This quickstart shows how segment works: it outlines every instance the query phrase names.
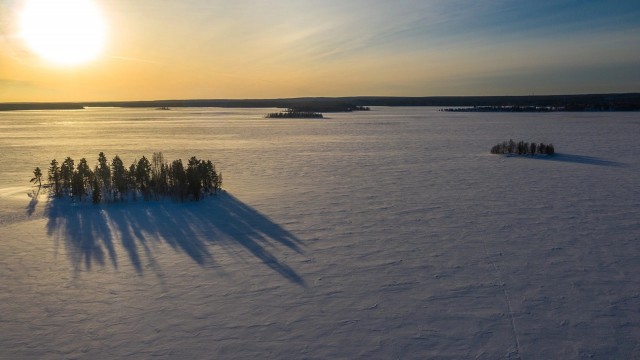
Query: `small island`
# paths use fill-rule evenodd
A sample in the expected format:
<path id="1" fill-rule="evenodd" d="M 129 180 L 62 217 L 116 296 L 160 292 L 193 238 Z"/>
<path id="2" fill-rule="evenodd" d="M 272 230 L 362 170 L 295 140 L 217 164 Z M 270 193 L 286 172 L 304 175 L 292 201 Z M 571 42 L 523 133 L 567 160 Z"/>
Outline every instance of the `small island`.
<path id="1" fill-rule="evenodd" d="M 265 116 L 267 118 L 295 118 L 299 119 L 310 118 L 324 118 L 323 114 L 321 113 L 309 111 L 301 111 L 294 109 L 290 108 L 282 112 L 270 113 Z"/>
<path id="2" fill-rule="evenodd" d="M 269 118 L 324 118 L 322 112 L 342 112 L 365 111 L 370 111 L 369 107 L 350 104 L 351 103 L 302 103 L 292 107 L 290 107 L 283 111 L 275 113 L 269 113 L 264 117 Z"/>
<path id="3" fill-rule="evenodd" d="M 537 143 L 533 142 L 529 143 L 529 142 L 520 141 L 517 143 L 511 139 L 509 141 L 505 141 L 501 143 L 495 145 L 491 148 L 490 152 L 493 154 L 510 154 L 534 156 L 537 155 L 545 155 L 549 156 L 555 154 L 555 150 L 552 144 Z"/>
<path id="4" fill-rule="evenodd" d="M 95 204 L 106 202 L 123 202 L 141 197 L 145 200 L 159 200 L 166 197 L 182 201 L 189 200 L 197 201 L 208 195 L 215 194 L 221 190 L 222 182 L 222 174 L 216 171 L 214 164 L 209 160 L 200 160 L 193 155 L 185 165 L 180 158 L 168 163 L 161 152 L 154 153 L 150 161 L 144 156 L 134 162 L 127 168 L 117 154 L 109 163 L 104 153 L 100 152 L 97 165 L 92 170 L 85 158 L 80 159 L 77 165 L 71 157 L 67 157 L 61 164 L 53 158 L 47 172 L 49 182 L 43 185 L 42 181 L 43 173 L 39 167 L 35 168 L 31 182 L 49 189 L 50 196 L 55 199 L 70 199 L 74 201 L 83 202 L 89 199 Z"/>

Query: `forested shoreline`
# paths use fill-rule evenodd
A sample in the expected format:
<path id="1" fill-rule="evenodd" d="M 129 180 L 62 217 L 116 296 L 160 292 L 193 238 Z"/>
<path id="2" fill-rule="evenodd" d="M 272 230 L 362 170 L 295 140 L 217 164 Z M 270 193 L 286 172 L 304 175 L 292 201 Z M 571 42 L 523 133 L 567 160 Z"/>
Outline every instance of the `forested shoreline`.
<path id="1" fill-rule="evenodd" d="M 171 100 L 129 101 L 102 101 L 57 103 L 53 102 L 45 103 L 0 103 L 0 111 L 16 110 L 81 109 L 85 107 L 156 108 L 161 107 L 177 108 L 186 107 L 260 108 L 293 108 L 299 111 L 334 112 L 366 110 L 371 106 L 428 106 L 451 107 L 471 107 L 475 106 L 492 107 L 545 107 L 562 108 L 566 111 L 640 111 L 640 93 L 603 93 L 597 94 L 540 95 L 514 96 L 441 96 L 419 97 L 367 96 L 337 97 L 316 97 L 265 99 L 193 99 Z"/>
<path id="2" fill-rule="evenodd" d="M 132 163 L 129 167 L 125 166 L 121 158 L 117 155 L 109 162 L 105 154 L 100 152 L 97 165 L 92 170 L 85 158 L 80 159 L 77 164 L 70 156 L 60 163 L 54 158 L 47 169 L 47 183 L 43 184 L 43 173 L 39 167 L 34 168 L 32 183 L 47 187 L 52 198 L 70 198 L 75 201 L 85 201 L 89 198 L 95 204 L 106 202 L 120 202 L 141 197 L 146 200 L 156 200 L 167 197 L 182 201 L 189 200 L 197 201 L 207 195 L 216 193 L 222 189 L 222 174 L 216 171 L 215 165 L 209 160 L 201 160 L 194 156 L 187 161 L 186 165 L 179 159 L 167 162 L 161 152 L 153 153 L 151 161 L 144 156 Z"/>

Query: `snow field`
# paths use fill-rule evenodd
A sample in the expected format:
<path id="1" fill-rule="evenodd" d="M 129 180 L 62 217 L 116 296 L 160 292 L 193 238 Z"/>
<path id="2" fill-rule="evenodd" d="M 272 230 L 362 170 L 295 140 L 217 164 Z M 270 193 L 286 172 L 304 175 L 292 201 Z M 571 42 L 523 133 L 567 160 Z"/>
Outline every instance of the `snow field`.
<path id="1" fill-rule="evenodd" d="M 431 108 L 376 108 L 369 112 L 330 115 L 324 120 L 271 120 L 261 117 L 273 109 L 176 109 L 168 112 L 143 109 L 91 109 L 83 111 L 21 112 L 0 114 L 0 238 L 3 246 L 0 256 L 0 358 L 299 358 L 460 359 L 635 358 L 640 357 L 640 255 L 638 130 L 640 123 L 636 113 L 524 114 L 441 113 Z M 140 202 L 129 204 L 47 206 L 46 197 L 29 198 L 28 180 L 34 166 L 47 167 L 52 157 L 86 157 L 93 166 L 100 150 L 110 158 L 118 153 L 126 163 L 160 149 L 168 159 L 193 156 L 212 159 L 223 175 L 227 194 L 198 203 Z M 559 155 L 548 159 L 488 155 L 491 145 L 510 138 L 554 144 Z"/>

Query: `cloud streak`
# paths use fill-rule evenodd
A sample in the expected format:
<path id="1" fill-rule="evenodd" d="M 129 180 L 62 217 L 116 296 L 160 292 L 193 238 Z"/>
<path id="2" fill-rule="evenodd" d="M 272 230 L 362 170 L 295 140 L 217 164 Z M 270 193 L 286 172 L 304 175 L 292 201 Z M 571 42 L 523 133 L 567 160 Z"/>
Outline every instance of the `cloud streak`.
<path id="1" fill-rule="evenodd" d="M 109 73 L 100 77 L 100 95 L 127 89 L 127 97 L 138 92 L 143 97 L 263 97 L 361 95 L 489 95 L 529 93 L 533 89 L 536 93 L 583 92 L 615 91 L 615 83 L 602 81 L 608 73 L 626 92 L 632 86 L 617 74 L 640 61 L 640 9 L 634 1 L 570 0 L 544 0 L 533 2 L 509 0 L 466 1 L 458 0 L 350 0 L 263 1 L 193 0 L 178 2 L 167 0 L 101 1 L 111 23 L 111 39 L 108 51 L 116 61 L 96 67 L 95 73 Z M 571 72 L 573 68 L 598 70 L 601 75 L 590 76 L 588 70 Z M 559 77 L 566 70 L 571 76 Z"/>

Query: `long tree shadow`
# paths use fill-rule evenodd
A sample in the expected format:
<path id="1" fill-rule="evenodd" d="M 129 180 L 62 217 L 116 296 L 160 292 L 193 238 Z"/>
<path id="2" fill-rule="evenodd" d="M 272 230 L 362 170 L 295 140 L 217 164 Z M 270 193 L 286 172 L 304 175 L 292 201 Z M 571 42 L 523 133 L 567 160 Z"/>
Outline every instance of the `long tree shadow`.
<path id="1" fill-rule="evenodd" d="M 45 213 L 48 218 L 47 229 L 48 234 L 64 242 L 72 264 L 78 270 L 83 267 L 90 271 L 95 263 L 103 267 L 108 260 L 117 269 L 119 260 L 113 243 L 120 242 L 134 268 L 140 274 L 144 273 L 143 258 L 154 263 L 153 241 L 163 242 L 189 256 L 193 261 L 202 266 L 214 263 L 214 258 L 209 245 L 216 244 L 229 247 L 240 247 L 259 259 L 262 263 L 294 283 L 305 287 L 305 282 L 298 274 L 270 250 L 280 244 L 301 254 L 301 241 L 288 231 L 272 221 L 267 217 L 230 194 L 223 192 L 215 196 L 196 202 L 179 203 L 168 201 L 105 204 L 96 206 L 84 203 L 75 204 L 65 200 L 54 199 L 49 201 Z"/>
<path id="2" fill-rule="evenodd" d="M 27 216 L 31 217 L 35 211 L 37 206 L 39 202 L 39 197 L 41 189 L 41 186 L 38 186 L 37 190 L 32 190 L 31 193 L 27 193 L 27 194 L 31 200 L 27 206 L 26 210 Z"/>
<path id="3" fill-rule="evenodd" d="M 624 164 L 618 162 L 595 157 L 580 155 L 557 153 L 552 156 L 545 156 L 523 157 L 526 158 L 539 160 L 552 161 L 563 162 L 576 163 L 580 164 L 601 166 L 618 167 L 623 167 Z"/>

